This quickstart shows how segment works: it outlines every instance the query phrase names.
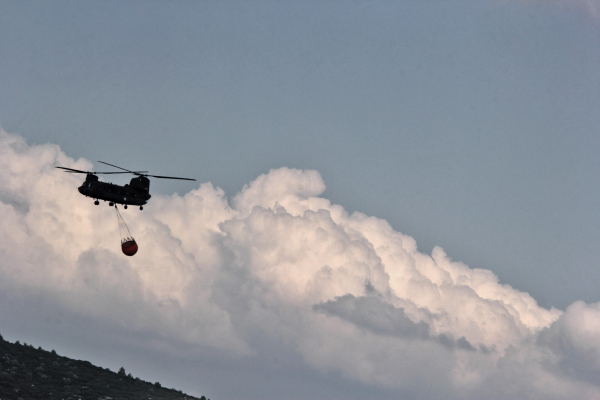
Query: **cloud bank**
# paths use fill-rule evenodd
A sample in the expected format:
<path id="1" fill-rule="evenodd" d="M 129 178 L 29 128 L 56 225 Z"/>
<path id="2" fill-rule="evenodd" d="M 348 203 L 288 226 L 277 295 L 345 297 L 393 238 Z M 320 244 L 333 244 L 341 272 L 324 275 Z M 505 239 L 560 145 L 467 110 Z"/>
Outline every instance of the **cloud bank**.
<path id="1" fill-rule="evenodd" d="M 351 214 L 320 196 L 326 188 L 318 172 L 281 168 L 260 176 L 229 201 L 222 190 L 207 182 L 184 196 L 154 196 L 143 212 L 133 209 L 122 212 L 141 248 L 132 259 L 121 254 L 115 211 L 104 204 L 97 206 L 76 192 L 84 177 L 55 170 L 56 165 L 92 171 L 90 161 L 69 159 L 55 144 L 29 146 L 21 136 L 0 132 L 0 291 L 13 302 L 43 295 L 47 303 L 63 312 L 95 319 L 122 333 L 138 335 L 155 344 L 168 343 L 171 348 L 213 349 L 235 359 L 267 356 L 273 343 L 297 354 L 306 366 L 320 373 L 335 372 L 346 379 L 420 398 L 501 399 L 600 399 L 600 304 L 573 303 L 565 312 L 540 308 L 531 296 L 502 284 L 491 271 L 469 267 L 451 259 L 437 246 L 430 255 L 418 252 L 414 239 L 396 231 L 384 220 L 356 212 Z M 0 304 L 0 313 L 10 313 L 10 306 Z"/>

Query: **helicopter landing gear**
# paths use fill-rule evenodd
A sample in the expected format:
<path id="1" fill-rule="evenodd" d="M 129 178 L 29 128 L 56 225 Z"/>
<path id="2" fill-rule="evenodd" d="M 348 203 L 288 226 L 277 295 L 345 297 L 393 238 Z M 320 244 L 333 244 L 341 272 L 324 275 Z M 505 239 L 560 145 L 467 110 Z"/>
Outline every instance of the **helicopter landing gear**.
<path id="1" fill-rule="evenodd" d="M 143 210 L 143 206 L 140 206 L 140 210 Z"/>
<path id="2" fill-rule="evenodd" d="M 99 205 L 99 201 L 97 199 L 94 203 L 95 205 Z"/>
<path id="3" fill-rule="evenodd" d="M 124 205 L 124 209 L 127 209 L 129 207 L 126 205 Z"/>
<path id="4" fill-rule="evenodd" d="M 114 202 L 109 202 L 109 206 L 112 206 L 110 207 L 114 206 Z"/>

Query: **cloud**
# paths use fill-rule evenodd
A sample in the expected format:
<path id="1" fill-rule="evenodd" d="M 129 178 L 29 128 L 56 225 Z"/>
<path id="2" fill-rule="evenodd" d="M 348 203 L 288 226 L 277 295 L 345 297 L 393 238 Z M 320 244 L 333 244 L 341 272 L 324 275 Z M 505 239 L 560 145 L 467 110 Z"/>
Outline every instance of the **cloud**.
<path id="1" fill-rule="evenodd" d="M 595 378 L 600 368 L 600 305 L 576 302 L 564 312 L 540 308 L 531 296 L 501 283 L 491 271 L 469 267 L 451 259 L 437 246 L 430 255 L 418 252 L 414 239 L 394 230 L 386 221 L 357 212 L 351 214 L 320 196 L 326 188 L 318 172 L 282 168 L 268 172 L 243 188 L 229 203 L 223 191 L 207 183 L 181 197 L 155 195 L 142 213 L 136 209 L 122 212 L 141 250 L 132 258 L 121 255 L 116 213 L 104 204 L 97 206 L 76 191 L 83 177 L 54 169 L 56 165 L 91 171 L 91 163 L 82 159 L 75 161 L 53 145 L 30 146 L 20 136 L 0 131 L 0 258 L 0 289 L 4 298 L 28 303 L 32 296 L 43 296 L 46 306 L 65 314 L 96 320 L 122 335 L 143 338 L 148 343 L 176 352 L 213 351 L 231 360 L 268 359 L 280 347 L 318 374 L 333 373 L 351 381 L 420 398 L 519 398 L 536 399 L 599 398 L 600 386 Z M 0 304 L 2 316 L 13 312 L 7 302 Z"/>
<path id="2" fill-rule="evenodd" d="M 569 306 L 561 318 L 554 324 L 542 331 L 538 338 L 538 344 L 550 350 L 557 358 L 557 367 L 564 373 L 574 378 L 589 382 L 597 385 L 600 371 L 600 303 L 588 304 L 578 301 Z"/>
<path id="3" fill-rule="evenodd" d="M 317 311 L 321 311 L 328 315 L 337 316 L 357 326 L 363 327 L 377 334 L 397 336 L 402 338 L 415 339 L 427 339 L 430 337 L 429 332 L 429 325 L 423 321 L 413 322 L 406 314 L 402 308 L 397 308 L 383 301 L 379 297 L 364 296 L 358 297 L 348 294 L 323 303 L 316 304 L 313 309 Z"/>
<path id="4" fill-rule="evenodd" d="M 430 328 L 428 324 L 422 321 L 414 322 L 406 315 L 403 308 L 397 308 L 383 301 L 379 297 L 368 296 L 356 297 L 349 294 L 328 302 L 316 304 L 313 309 L 332 316 L 336 316 L 377 334 L 397 336 L 401 338 L 410 339 L 435 340 L 451 349 L 458 348 L 469 350 L 476 350 L 465 338 L 464 336 L 455 341 L 450 335 L 443 333 L 433 337 L 430 334 Z M 482 345 L 481 350 L 489 353 L 489 349 Z M 425 314 L 428 310 L 423 310 Z"/>

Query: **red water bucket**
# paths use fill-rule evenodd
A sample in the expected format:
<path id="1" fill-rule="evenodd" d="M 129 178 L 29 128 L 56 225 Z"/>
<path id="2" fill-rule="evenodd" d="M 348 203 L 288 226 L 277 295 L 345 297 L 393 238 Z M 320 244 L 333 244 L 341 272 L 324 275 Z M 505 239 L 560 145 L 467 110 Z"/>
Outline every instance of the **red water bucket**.
<path id="1" fill-rule="evenodd" d="M 138 250 L 138 246 L 135 240 L 131 239 L 122 243 L 122 251 L 125 255 L 129 256 L 133 256 Z"/>

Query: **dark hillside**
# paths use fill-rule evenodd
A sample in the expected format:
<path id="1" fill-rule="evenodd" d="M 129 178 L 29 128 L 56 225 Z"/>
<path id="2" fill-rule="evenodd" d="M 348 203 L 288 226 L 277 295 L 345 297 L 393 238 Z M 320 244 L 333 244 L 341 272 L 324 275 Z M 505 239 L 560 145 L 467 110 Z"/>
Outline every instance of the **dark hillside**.
<path id="1" fill-rule="evenodd" d="M 162 400 L 207 400 L 203 395 L 200 399 L 186 395 L 180 391 L 164 388 L 157 382 L 153 384 L 133 377 L 122 368 L 118 373 L 92 365 L 90 362 L 71 359 L 57 355 L 54 351 L 46 351 L 40 348 L 36 349 L 30 345 L 4 341 L 0 335 L 0 400 L 31 400 L 35 399 L 46 400 L 100 400 L 139 400 L 143 399 Z"/>

